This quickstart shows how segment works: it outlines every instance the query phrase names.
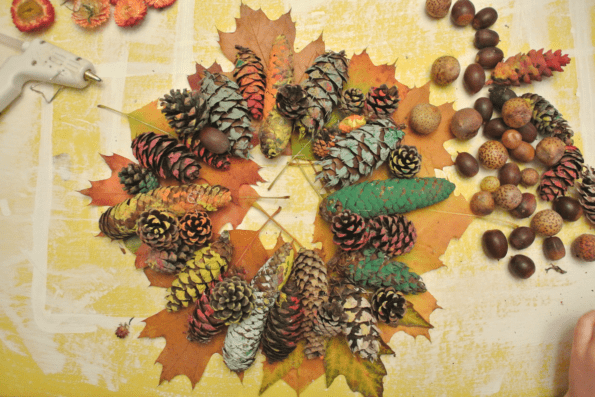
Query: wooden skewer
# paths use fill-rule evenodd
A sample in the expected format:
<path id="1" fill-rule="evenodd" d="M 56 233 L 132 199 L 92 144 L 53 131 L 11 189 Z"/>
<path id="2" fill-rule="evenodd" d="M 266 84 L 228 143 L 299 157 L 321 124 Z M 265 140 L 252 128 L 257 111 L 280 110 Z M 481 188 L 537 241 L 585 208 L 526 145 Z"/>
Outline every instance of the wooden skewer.
<path id="1" fill-rule="evenodd" d="M 293 155 L 289 161 L 282 169 L 279 173 L 273 180 L 269 186 L 267 190 L 271 190 L 274 185 L 281 175 L 287 168 L 288 167 L 290 162 L 291 162 L 304 150 L 307 145 L 303 145 L 301 149 L 294 155 Z M 310 143 L 311 145 L 312 139 L 307 143 Z"/>
<path id="2" fill-rule="evenodd" d="M 252 206 L 260 211 L 279 227 L 282 231 L 288 235 L 300 248 L 304 248 L 302 244 L 294 237 L 281 225 L 258 204 L 253 202 Z"/>

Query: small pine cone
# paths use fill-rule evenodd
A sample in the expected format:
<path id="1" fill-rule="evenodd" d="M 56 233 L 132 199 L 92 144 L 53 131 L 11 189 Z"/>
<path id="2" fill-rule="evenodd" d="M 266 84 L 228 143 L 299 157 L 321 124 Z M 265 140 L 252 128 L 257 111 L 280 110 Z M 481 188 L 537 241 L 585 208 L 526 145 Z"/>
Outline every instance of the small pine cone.
<path id="1" fill-rule="evenodd" d="M 353 251 L 358 250 L 365 246 L 369 239 L 369 232 L 364 218 L 357 214 L 355 214 L 348 210 L 346 210 L 333 217 L 331 225 L 331 230 L 333 234 L 333 242 L 345 251 Z"/>
<path id="2" fill-rule="evenodd" d="M 371 120 L 384 119 L 390 118 L 397 108 L 400 100 L 399 97 L 398 89 L 395 85 L 389 89 L 384 83 L 379 87 L 371 87 L 366 97 L 364 108 L 364 113 L 367 118 Z"/>
<path id="3" fill-rule="evenodd" d="M 130 194 L 145 193 L 160 186 L 158 179 L 151 171 L 134 163 L 130 163 L 129 165 L 121 169 L 118 175 L 120 182 L 123 186 L 123 189 Z"/>
<path id="4" fill-rule="evenodd" d="M 395 177 L 400 178 L 413 178 L 421 170 L 421 165 L 422 157 L 415 146 L 401 145 L 391 151 L 389 159 L 389 168 Z"/>
<path id="5" fill-rule="evenodd" d="M 179 223 L 177 217 L 173 214 L 169 212 L 152 209 L 141 214 L 138 220 L 137 228 L 137 232 L 142 242 L 153 248 L 160 250 L 171 248 L 177 243 L 179 236 Z"/>
<path id="6" fill-rule="evenodd" d="M 318 133 L 312 144 L 312 151 L 314 155 L 321 159 L 325 157 L 329 154 L 329 148 L 335 146 L 335 140 L 337 132 L 334 130 L 330 130 L 324 127 L 319 134 Z"/>
<path id="7" fill-rule="evenodd" d="M 145 262 L 152 270 L 166 274 L 176 274 L 181 271 L 186 267 L 186 263 L 191 259 L 194 252 L 190 247 L 184 244 L 176 244 L 168 249 L 161 250 L 153 249 L 150 250 Z"/>
<path id="8" fill-rule="evenodd" d="M 235 68 L 233 72 L 234 77 L 239 86 L 239 90 L 246 102 L 252 116 L 255 120 L 259 120 L 263 118 L 264 97 L 266 82 L 266 76 L 264 72 L 264 67 L 261 60 L 251 49 L 237 45 L 235 47 L 238 51 L 236 58 Z"/>
<path id="9" fill-rule="evenodd" d="M 595 170 L 593 167 L 587 166 L 583 172 L 582 177 L 582 181 L 577 184 L 577 189 L 579 196 L 579 201 L 584 211 L 585 216 L 591 224 L 595 225 Z"/>
<path id="10" fill-rule="evenodd" d="M 365 96 L 360 88 L 351 88 L 343 91 L 342 102 L 342 110 L 347 113 L 352 114 L 361 115 L 364 111 L 365 100 Z"/>
<path id="11" fill-rule="evenodd" d="M 171 89 L 169 94 L 165 94 L 160 100 L 161 110 L 164 114 L 170 126 L 176 130 L 176 133 L 181 140 L 188 135 L 199 131 L 206 125 L 208 112 L 207 105 L 205 100 L 198 91 L 189 91 L 185 88 L 183 91 Z"/>
<path id="12" fill-rule="evenodd" d="M 569 188 L 574 185 L 575 180 L 580 179 L 584 166 L 584 159 L 580 150 L 574 146 L 566 146 L 565 152 L 560 161 L 545 172 L 542 175 L 538 191 L 541 198 L 546 201 L 552 201 L 559 197 L 564 196 Z"/>
<path id="13" fill-rule="evenodd" d="M 216 335 L 220 333 L 224 330 L 225 322 L 214 317 L 214 311 L 209 302 L 209 298 L 208 294 L 204 294 L 196 301 L 196 305 L 189 319 L 187 338 L 190 341 L 203 343 L 207 343 Z"/>
<path id="14" fill-rule="evenodd" d="M 384 287 L 377 290 L 374 294 L 371 301 L 373 312 L 376 315 L 377 319 L 393 327 L 398 326 L 398 321 L 404 317 L 407 307 L 407 302 L 402 293 L 397 291 L 392 287 Z"/>
<path id="15" fill-rule="evenodd" d="M 173 177 L 177 180 L 184 184 L 191 182 L 197 179 L 199 175 L 199 171 L 201 167 L 198 163 L 195 156 L 183 145 L 174 138 L 161 134 L 156 134 L 152 132 L 147 132 L 139 135 L 133 140 L 131 145 L 134 156 L 139 161 L 140 165 L 153 171 L 163 178 Z"/>
<path id="16" fill-rule="evenodd" d="M 207 244 L 212 235 L 212 224 L 207 212 L 201 211 L 194 212 L 189 212 L 179 219 L 179 235 L 181 242 L 193 248 L 198 248 Z"/>
<path id="17" fill-rule="evenodd" d="M 214 311 L 213 317 L 222 321 L 227 325 L 234 323 L 238 323 L 249 317 L 254 307 L 254 299 L 253 289 L 243 280 L 238 276 L 233 276 L 218 283 L 211 289 L 210 296 L 210 304 Z"/>
<path id="18" fill-rule="evenodd" d="M 297 285 L 293 282 L 288 282 L 284 287 L 275 304 L 269 311 L 264 333 L 262 339 L 262 348 L 263 354 L 267 357 L 269 362 L 272 363 L 284 360 L 295 348 L 302 335 L 302 323 L 304 315 Z"/>
<path id="19" fill-rule="evenodd" d="M 369 241 L 370 245 L 379 250 L 384 252 L 390 256 L 398 256 L 410 252 L 415 244 L 417 236 L 416 230 L 414 224 L 401 214 L 396 214 L 392 215 L 380 215 L 370 219 L 368 222 L 368 226 L 370 238 Z"/>
<path id="20" fill-rule="evenodd" d="M 308 107 L 308 99 L 306 91 L 302 86 L 287 84 L 278 89 L 276 97 L 276 103 L 277 109 L 282 116 L 290 120 L 297 119 L 306 114 Z"/>

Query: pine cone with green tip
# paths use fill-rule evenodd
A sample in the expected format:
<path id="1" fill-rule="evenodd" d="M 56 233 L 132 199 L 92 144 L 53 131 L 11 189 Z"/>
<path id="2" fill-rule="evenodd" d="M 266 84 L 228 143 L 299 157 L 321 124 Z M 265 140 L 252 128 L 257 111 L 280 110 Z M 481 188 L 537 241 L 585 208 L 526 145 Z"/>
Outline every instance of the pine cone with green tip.
<path id="1" fill-rule="evenodd" d="M 576 180 L 580 178 L 584 167 L 584 159 L 580 150 L 574 146 L 566 146 L 565 152 L 560 161 L 542 174 L 540 184 L 538 188 L 538 192 L 541 198 L 546 201 L 552 201 L 559 197 L 564 196 L 569 188 L 573 186 Z"/>
<path id="2" fill-rule="evenodd" d="M 401 145 L 391 151 L 388 165 L 394 176 L 398 178 L 412 178 L 418 174 L 421 169 L 421 165 L 422 157 L 415 146 Z"/>
<path id="3" fill-rule="evenodd" d="M 167 178 L 172 177 L 184 184 L 198 179 L 200 167 L 195 156 L 191 153 L 189 149 L 180 143 L 174 138 L 161 134 L 156 134 L 152 132 L 147 132 L 139 135 L 132 140 L 132 150 L 135 157 L 139 162 L 141 166 L 149 169 L 153 171 L 163 178 Z"/>
<path id="4" fill-rule="evenodd" d="M 351 88 L 343 91 L 342 102 L 342 110 L 347 113 L 359 115 L 363 114 L 364 110 L 365 100 L 365 96 L 360 88 Z"/>
<path id="5" fill-rule="evenodd" d="M 533 108 L 531 122 L 542 135 L 547 136 L 553 136 L 558 138 L 565 142 L 566 145 L 573 145 L 573 138 L 574 133 L 560 112 L 549 102 L 544 98 L 537 94 L 527 93 L 521 96 L 522 98 L 529 99 Z"/>
<path id="6" fill-rule="evenodd" d="M 417 238 L 417 233 L 414 224 L 401 214 L 395 214 L 391 215 L 380 215 L 370 219 L 368 222 L 369 237 L 369 244 L 376 249 L 386 253 L 389 256 L 398 256 L 409 252 L 412 250 Z"/>
<path id="7" fill-rule="evenodd" d="M 333 234 L 333 242 L 345 251 L 351 251 L 358 250 L 364 247 L 368 241 L 370 237 L 365 219 L 358 215 L 353 213 L 349 210 L 345 210 L 334 217 L 331 224 L 331 231 Z"/>
<path id="8" fill-rule="evenodd" d="M 209 302 L 209 294 L 204 294 L 196 301 L 196 305 L 189 319 L 187 338 L 188 340 L 193 342 L 208 343 L 216 335 L 220 333 L 224 330 L 225 326 L 224 322 L 214 317 L 214 311 Z"/>
<path id="9" fill-rule="evenodd" d="M 248 317 L 254 308 L 254 300 L 253 289 L 243 280 L 236 275 L 218 282 L 210 291 L 210 304 L 214 311 L 213 317 L 224 322 L 227 325 L 234 323 L 239 323 Z"/>
<path id="10" fill-rule="evenodd" d="M 179 236 L 181 241 L 185 244 L 195 249 L 206 245 L 211 238 L 212 234 L 212 224 L 207 212 L 203 211 L 187 212 L 183 217 L 179 219 Z"/>
<path id="11" fill-rule="evenodd" d="M 282 116 L 290 120 L 298 119 L 305 115 L 308 109 L 308 96 L 303 86 L 287 84 L 279 88 L 276 95 L 276 103 L 277 109 Z"/>
<path id="12" fill-rule="evenodd" d="M 178 243 L 167 249 L 159 250 L 155 249 L 151 249 L 148 254 L 145 263 L 153 270 L 160 273 L 169 274 L 177 274 L 185 268 L 188 261 L 192 259 L 194 252 L 190 247 L 182 243 Z"/>
<path id="13" fill-rule="evenodd" d="M 234 78 L 239 86 L 239 90 L 246 102 L 252 116 L 255 120 L 259 120 L 263 118 L 264 97 L 266 82 L 266 76 L 264 72 L 264 67 L 261 60 L 251 49 L 237 45 L 235 47 L 238 51 L 236 58 L 235 67 L 233 73 Z"/>
<path id="14" fill-rule="evenodd" d="M 579 195 L 578 199 L 584 211 L 584 215 L 591 224 L 595 225 L 595 169 L 590 166 L 586 166 L 582 174 L 582 181 L 577 184 L 577 191 Z"/>
<path id="15" fill-rule="evenodd" d="M 198 91 L 191 91 L 184 89 L 183 91 L 171 89 L 169 94 L 165 94 L 163 98 L 160 98 L 161 111 L 165 116 L 170 126 L 175 129 L 177 135 L 180 139 L 184 139 L 185 137 L 201 130 L 206 124 L 208 117 L 208 111 L 207 104 L 205 100 Z"/>
<path id="16" fill-rule="evenodd" d="M 370 120 L 387 119 L 391 117 L 398 107 L 399 97 L 398 89 L 395 85 L 388 89 L 387 84 L 383 84 L 379 87 L 371 87 L 368 93 L 367 92 L 364 108 L 364 115 Z"/>
<path id="17" fill-rule="evenodd" d="M 201 87 L 200 91 L 206 100 L 209 108 L 209 123 L 222 132 L 227 136 L 230 142 L 232 155 L 244 158 L 249 158 L 249 151 L 252 147 L 251 141 L 253 137 L 253 130 L 251 126 L 250 113 L 245 100 L 239 92 L 239 86 L 234 82 L 222 74 L 216 73 L 205 72 L 205 76 L 201 82 Z"/>
<path id="18" fill-rule="evenodd" d="M 119 179 L 125 191 L 130 194 L 144 193 L 157 188 L 160 186 L 158 178 L 149 170 L 140 166 L 139 164 L 131 163 L 120 170 L 118 174 Z"/>
<path id="19" fill-rule="evenodd" d="M 173 213 L 152 209 L 141 214 L 138 220 L 137 232 L 142 242 L 153 248 L 160 250 L 171 248 L 178 242 L 179 234 L 179 223 L 177 218 Z"/>
<path id="20" fill-rule="evenodd" d="M 407 309 L 407 302 L 402 293 L 397 291 L 392 287 L 384 287 L 378 289 L 374 294 L 371 301 L 373 312 L 379 321 L 381 321 L 393 327 L 398 326 L 398 322 L 404 317 Z"/>
<path id="21" fill-rule="evenodd" d="M 194 253 L 194 257 L 188 261 L 184 270 L 180 272 L 168 290 L 166 309 L 172 313 L 190 305 L 209 289 L 212 282 L 218 279 L 228 268 L 233 252 L 233 247 L 230 241 L 229 233 L 225 231 L 221 235 L 218 240 Z"/>
<path id="22" fill-rule="evenodd" d="M 345 135 L 339 135 L 333 140 L 334 146 L 329 148 L 328 156 L 315 164 L 322 166 L 322 170 L 317 179 L 322 180 L 326 187 L 344 187 L 356 183 L 361 177 L 369 175 L 387 160 L 391 151 L 398 146 L 405 133 L 389 119 L 373 121 Z"/>

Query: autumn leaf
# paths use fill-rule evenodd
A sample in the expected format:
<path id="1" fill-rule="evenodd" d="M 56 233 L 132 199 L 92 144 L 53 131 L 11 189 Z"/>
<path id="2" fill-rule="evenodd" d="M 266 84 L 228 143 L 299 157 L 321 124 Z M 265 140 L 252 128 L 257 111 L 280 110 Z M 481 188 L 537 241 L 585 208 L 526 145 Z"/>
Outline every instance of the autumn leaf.
<path id="1" fill-rule="evenodd" d="M 353 354 L 350 349 L 344 336 L 337 336 L 332 338 L 327 342 L 324 360 L 326 375 L 326 384 L 329 388 L 338 375 L 344 375 L 348 385 L 352 391 L 361 393 L 364 397 L 382 397 L 384 389 L 382 378 L 387 375 L 386 369 L 381 359 L 374 361 L 367 360 Z M 381 343 L 379 356 L 393 354 L 392 350 L 385 344 Z"/>
<path id="2" fill-rule="evenodd" d="M 305 358 L 303 351 L 303 348 L 305 344 L 305 340 L 301 340 L 298 344 L 295 349 L 287 358 L 281 361 L 270 364 L 267 359 L 263 364 L 263 377 L 259 394 L 263 393 L 273 384 L 287 376 L 290 371 L 294 371 L 300 368 Z"/>
<path id="3" fill-rule="evenodd" d="M 118 174 L 121 169 L 134 162 L 126 158 L 117 154 L 111 156 L 101 155 L 112 172 L 110 178 L 98 181 L 90 181 L 92 187 L 79 191 L 80 193 L 90 197 L 92 199 L 89 205 L 102 206 L 113 206 L 133 196 L 124 191 L 123 187 L 119 180 Z"/>
<path id="4" fill-rule="evenodd" d="M 213 74 L 218 73 L 224 74 L 231 79 L 233 79 L 232 72 L 225 73 L 217 62 L 216 62 L 208 68 L 206 68 L 199 64 L 195 64 L 196 73 L 187 77 L 191 90 L 200 90 L 202 80 L 205 76 L 205 70 Z"/>

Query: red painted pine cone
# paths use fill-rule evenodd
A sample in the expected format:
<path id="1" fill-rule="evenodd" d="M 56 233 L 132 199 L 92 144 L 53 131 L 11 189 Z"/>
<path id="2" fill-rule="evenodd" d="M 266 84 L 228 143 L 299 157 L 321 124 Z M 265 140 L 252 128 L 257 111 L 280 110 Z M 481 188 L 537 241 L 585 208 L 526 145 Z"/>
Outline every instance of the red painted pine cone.
<path id="1" fill-rule="evenodd" d="M 369 234 L 365 219 L 359 215 L 355 214 L 348 210 L 346 210 L 332 218 L 331 230 L 333 234 L 333 242 L 341 247 L 345 251 L 353 251 L 358 250 L 365 246 L 369 239 Z"/>

